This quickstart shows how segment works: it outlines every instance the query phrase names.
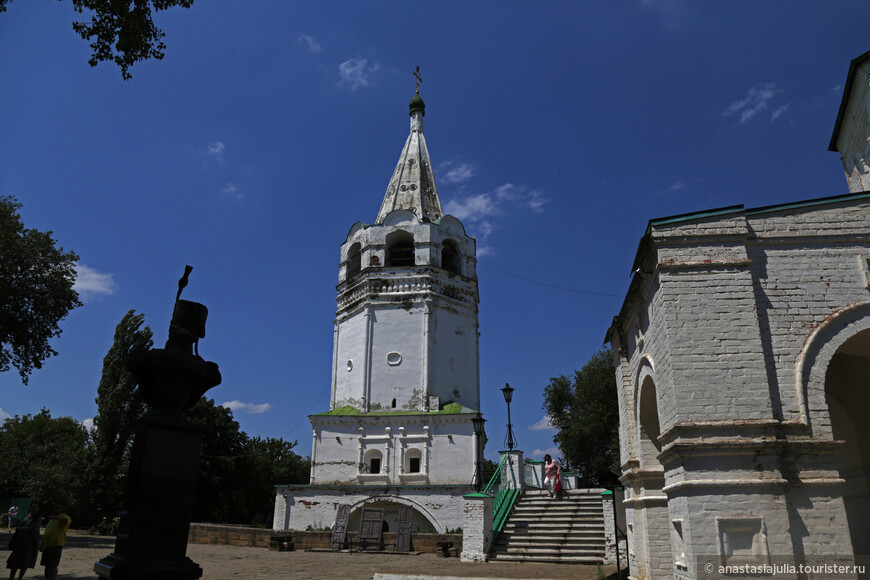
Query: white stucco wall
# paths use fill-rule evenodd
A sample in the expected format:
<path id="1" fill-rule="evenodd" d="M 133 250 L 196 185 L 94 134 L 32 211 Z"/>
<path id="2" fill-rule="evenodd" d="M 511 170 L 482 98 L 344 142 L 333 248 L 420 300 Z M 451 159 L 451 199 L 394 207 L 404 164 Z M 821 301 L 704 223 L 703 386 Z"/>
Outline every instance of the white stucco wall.
<path id="1" fill-rule="evenodd" d="M 380 416 L 368 415 L 336 416 L 316 415 L 310 417 L 313 427 L 312 484 L 323 485 L 351 484 L 368 485 L 473 485 L 475 438 L 471 421 L 473 414 L 442 415 L 438 414 L 425 414 L 409 415 L 389 414 Z M 372 450 L 380 454 L 381 464 L 380 473 L 374 474 L 370 472 L 366 458 Z M 408 471 L 408 455 L 415 451 L 420 453 L 421 470 L 418 474 Z"/>
<path id="2" fill-rule="evenodd" d="M 377 504 L 388 503 L 411 506 L 418 515 L 431 523 L 435 532 L 444 533 L 448 529 L 461 528 L 464 522 L 464 495 L 474 490 L 469 486 L 446 486 L 396 487 L 384 486 L 372 487 L 350 486 L 280 486 L 276 488 L 276 498 L 273 525 L 274 530 L 304 530 L 309 526 L 318 529 L 333 526 L 339 505 L 350 504 L 353 513 L 365 504 Z M 387 518 L 391 530 L 395 532 L 396 526 Z"/>

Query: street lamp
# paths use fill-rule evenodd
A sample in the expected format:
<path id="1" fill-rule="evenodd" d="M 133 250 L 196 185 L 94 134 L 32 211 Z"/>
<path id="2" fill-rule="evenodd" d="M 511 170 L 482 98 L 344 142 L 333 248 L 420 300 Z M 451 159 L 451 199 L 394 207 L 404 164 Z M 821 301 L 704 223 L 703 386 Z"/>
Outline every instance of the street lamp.
<path id="1" fill-rule="evenodd" d="M 508 426 L 507 436 L 505 440 L 505 445 L 511 452 L 516 445 L 516 443 L 513 434 L 510 416 L 510 405 L 514 389 L 513 390 L 507 382 L 505 387 L 501 389 L 507 404 L 508 420 Z"/>
<path id="2" fill-rule="evenodd" d="M 481 490 L 482 482 L 482 476 L 480 466 L 480 459 L 481 451 L 480 446 L 481 440 L 484 430 L 484 424 L 486 420 L 482 418 L 482 414 L 478 412 L 475 417 L 471 419 L 476 438 L 475 467 L 476 490 L 479 494 Z"/>

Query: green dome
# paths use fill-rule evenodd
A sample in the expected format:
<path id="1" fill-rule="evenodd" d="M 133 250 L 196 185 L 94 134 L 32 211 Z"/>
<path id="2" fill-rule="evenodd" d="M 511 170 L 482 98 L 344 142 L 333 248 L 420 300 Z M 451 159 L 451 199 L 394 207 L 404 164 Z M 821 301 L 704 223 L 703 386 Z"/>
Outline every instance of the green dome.
<path id="1" fill-rule="evenodd" d="M 421 114 L 425 115 L 425 105 L 422 99 L 419 94 L 415 94 L 415 96 L 410 100 L 409 105 L 409 114 L 419 111 Z"/>

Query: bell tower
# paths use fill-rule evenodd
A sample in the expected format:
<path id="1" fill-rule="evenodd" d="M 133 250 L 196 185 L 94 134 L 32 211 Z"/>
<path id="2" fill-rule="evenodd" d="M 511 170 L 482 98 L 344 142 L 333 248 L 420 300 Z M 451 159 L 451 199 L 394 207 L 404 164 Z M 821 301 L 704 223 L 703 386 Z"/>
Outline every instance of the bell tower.
<path id="1" fill-rule="evenodd" d="M 476 269 L 476 243 L 456 217 L 444 216 L 423 131 L 424 103 L 418 92 L 409 102 L 410 132 L 389 183 L 374 224 L 353 224 L 342 246 L 334 334 L 334 350 L 330 410 L 350 407 L 360 412 L 438 412 L 447 403 L 456 403 L 469 410 L 480 410 L 478 352 L 478 295 Z"/>
<path id="2" fill-rule="evenodd" d="M 413 529 L 442 532 L 463 525 L 464 495 L 475 489 L 486 439 L 485 432 L 474 430 L 480 411 L 476 243 L 457 218 L 443 214 L 423 129 L 425 105 L 419 94 L 419 70 L 417 92 L 409 102 L 410 130 L 373 224 L 354 223 L 341 246 L 334 331 L 330 410 L 308 416 L 312 427 L 311 470 L 308 485 L 276 486 L 275 529 L 303 529 L 338 520 L 339 506 L 351 506 L 347 529 L 360 525 L 362 505 L 384 510 L 383 520 L 393 529 L 406 525 L 409 506 Z"/>

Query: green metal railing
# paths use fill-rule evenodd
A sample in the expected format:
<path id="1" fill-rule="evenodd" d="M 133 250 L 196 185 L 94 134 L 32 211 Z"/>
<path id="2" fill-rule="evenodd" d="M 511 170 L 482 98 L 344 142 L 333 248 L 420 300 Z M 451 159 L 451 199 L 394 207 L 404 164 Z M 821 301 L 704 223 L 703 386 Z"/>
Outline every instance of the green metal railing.
<path id="1" fill-rule="evenodd" d="M 502 530 L 509 514 L 521 491 L 520 489 L 508 488 L 505 484 L 505 478 L 502 477 L 505 462 L 509 459 L 509 455 L 505 453 L 502 457 L 495 472 L 483 492 L 494 497 L 493 506 L 493 541 L 495 541 Z"/>

